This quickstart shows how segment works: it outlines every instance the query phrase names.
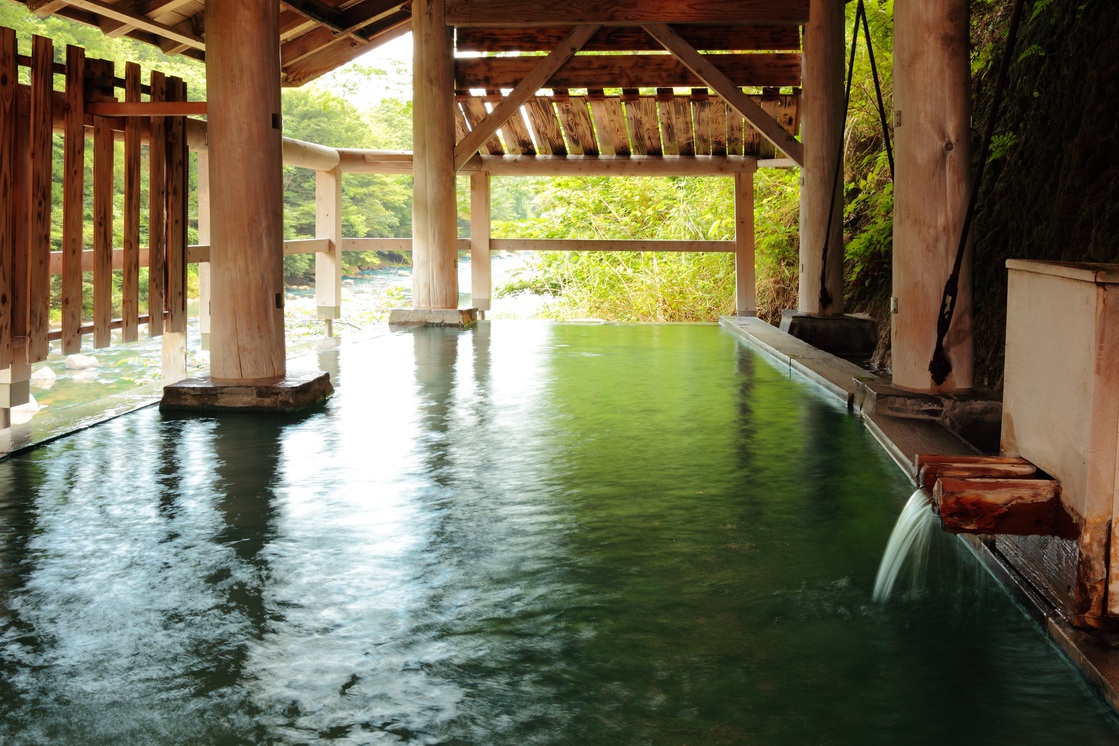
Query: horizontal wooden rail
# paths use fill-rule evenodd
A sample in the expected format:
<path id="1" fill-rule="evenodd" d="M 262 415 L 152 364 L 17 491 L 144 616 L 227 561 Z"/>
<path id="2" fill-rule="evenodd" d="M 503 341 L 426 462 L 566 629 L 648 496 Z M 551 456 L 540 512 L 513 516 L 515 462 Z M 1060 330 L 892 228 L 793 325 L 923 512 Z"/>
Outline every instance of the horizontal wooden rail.
<path id="1" fill-rule="evenodd" d="M 735 241 L 646 240 L 618 240 L 542 239 L 492 239 L 490 243 L 491 251 L 548 251 L 552 252 L 567 251 L 612 252 L 680 252 L 684 253 L 705 252 L 734 252 L 736 248 Z"/>
<path id="2" fill-rule="evenodd" d="M 200 115 L 206 115 L 207 102 L 175 101 L 155 101 L 153 102 L 95 102 L 87 104 L 85 109 L 86 113 L 96 116 L 113 117 L 187 116 Z"/>

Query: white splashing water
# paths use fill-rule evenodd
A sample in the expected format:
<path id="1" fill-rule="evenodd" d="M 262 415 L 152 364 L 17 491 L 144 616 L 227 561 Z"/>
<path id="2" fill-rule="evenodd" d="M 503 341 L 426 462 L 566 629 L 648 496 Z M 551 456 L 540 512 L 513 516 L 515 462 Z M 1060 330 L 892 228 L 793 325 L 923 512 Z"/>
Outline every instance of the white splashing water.
<path id="1" fill-rule="evenodd" d="M 936 521 L 935 513 L 930 509 L 928 497 L 921 489 L 917 489 L 911 496 L 902 511 L 890 537 L 877 574 L 872 599 L 881 603 L 889 598 L 901 571 L 908 559 L 915 587 L 923 577 L 931 530 Z"/>

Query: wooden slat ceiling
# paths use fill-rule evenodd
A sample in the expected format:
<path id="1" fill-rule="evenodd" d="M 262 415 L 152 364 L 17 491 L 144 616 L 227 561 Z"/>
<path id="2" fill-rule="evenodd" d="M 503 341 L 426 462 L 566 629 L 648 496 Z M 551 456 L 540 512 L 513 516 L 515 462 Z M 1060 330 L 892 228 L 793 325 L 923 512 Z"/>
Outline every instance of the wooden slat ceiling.
<path id="1" fill-rule="evenodd" d="M 680 36 L 791 133 L 799 129 L 800 27 L 807 19 L 809 0 L 554 0 L 545 4 L 515 0 L 446 0 L 447 23 L 455 27 L 456 50 L 455 75 L 459 140 L 481 121 L 578 23 L 602 25 L 589 41 L 482 147 L 482 153 L 522 155 L 717 155 L 774 156 L 773 146 L 642 28 L 642 23 L 673 23 Z M 320 76 L 411 29 L 411 3 L 398 0 L 286 0 L 281 3 L 281 61 L 284 86 L 298 86 Z M 205 59 L 204 0 L 18 0 L 40 15 L 58 15 L 99 27 L 109 36 L 126 36 L 157 45 L 166 52 Z"/>

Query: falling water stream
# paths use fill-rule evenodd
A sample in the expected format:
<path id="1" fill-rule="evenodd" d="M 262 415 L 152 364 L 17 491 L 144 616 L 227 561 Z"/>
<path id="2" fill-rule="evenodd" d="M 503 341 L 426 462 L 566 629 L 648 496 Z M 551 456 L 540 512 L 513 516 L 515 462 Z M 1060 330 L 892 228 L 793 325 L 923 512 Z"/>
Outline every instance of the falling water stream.
<path id="1" fill-rule="evenodd" d="M 873 599 L 881 603 L 890 597 L 899 575 L 908 561 L 912 583 L 911 590 L 918 590 L 923 579 L 931 532 L 936 523 L 936 517 L 930 506 L 927 494 L 919 487 L 907 501 L 889 538 L 874 584 Z"/>

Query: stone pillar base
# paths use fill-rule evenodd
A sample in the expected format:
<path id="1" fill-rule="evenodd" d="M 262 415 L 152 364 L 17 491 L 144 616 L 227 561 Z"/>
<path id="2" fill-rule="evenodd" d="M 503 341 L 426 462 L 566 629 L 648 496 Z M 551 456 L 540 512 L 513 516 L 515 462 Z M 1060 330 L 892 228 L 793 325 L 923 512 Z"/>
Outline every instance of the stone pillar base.
<path id="1" fill-rule="evenodd" d="M 185 379 L 165 387 L 160 406 L 160 411 L 207 412 L 265 412 L 288 413 L 295 412 L 325 401 L 334 391 L 329 374 L 315 371 L 303 372 L 289 372 L 283 380 L 269 384 L 231 383 L 215 383 L 208 375 Z"/>
<path id="2" fill-rule="evenodd" d="M 821 316 L 788 309 L 782 311 L 780 329 L 816 348 L 847 359 L 866 359 L 872 355 L 877 343 L 875 322 L 869 318 L 849 315 L 831 316 Z"/>
<path id="3" fill-rule="evenodd" d="M 452 309 L 401 308 L 390 311 L 389 326 L 446 326 L 466 328 L 473 326 L 478 320 L 480 311 L 476 308 Z"/>

